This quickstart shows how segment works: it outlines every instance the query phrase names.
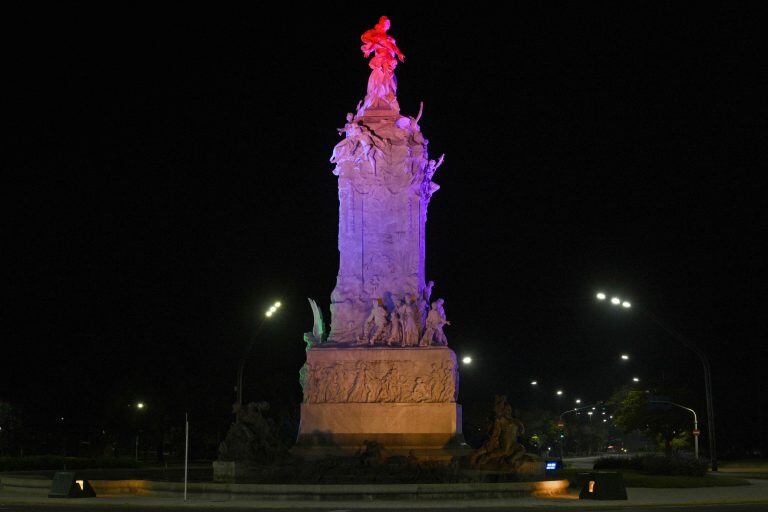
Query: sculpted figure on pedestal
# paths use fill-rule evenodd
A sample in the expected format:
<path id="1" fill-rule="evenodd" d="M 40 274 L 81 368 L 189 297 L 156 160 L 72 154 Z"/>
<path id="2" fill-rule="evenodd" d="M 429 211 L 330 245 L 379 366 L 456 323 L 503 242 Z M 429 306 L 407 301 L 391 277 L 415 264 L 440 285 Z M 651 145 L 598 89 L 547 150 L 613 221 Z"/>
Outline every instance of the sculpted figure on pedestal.
<path id="1" fill-rule="evenodd" d="M 517 467 L 520 463 L 525 452 L 524 447 L 516 442 L 518 435 L 524 433 L 524 425 L 518 420 L 512 417 L 511 407 L 507 401 L 506 396 L 497 395 L 495 399 L 494 413 L 495 415 L 488 440 L 470 456 L 470 463 L 474 465 L 493 464 L 502 464 L 508 466 Z"/>
<path id="2" fill-rule="evenodd" d="M 439 299 L 433 303 L 427 317 L 425 325 L 424 333 L 420 341 L 419 346 L 429 346 L 433 344 L 443 346 L 447 346 L 447 340 L 443 331 L 443 325 L 450 325 L 450 322 L 446 320 L 445 314 L 443 306 L 444 300 Z"/>
<path id="3" fill-rule="evenodd" d="M 387 333 L 389 325 L 387 318 L 387 311 L 377 299 L 374 303 L 371 313 L 365 323 L 363 336 L 359 341 L 364 343 L 365 341 L 372 347 L 376 342 L 383 341 Z"/>
<path id="4" fill-rule="evenodd" d="M 368 83 L 367 94 L 364 101 L 363 109 L 383 107 L 399 111 L 396 96 L 396 90 L 397 86 L 394 71 L 397 65 L 397 59 L 404 63 L 405 57 L 397 46 L 394 38 L 387 34 L 390 27 L 390 21 L 386 16 L 382 16 L 374 28 L 365 32 L 361 37 L 363 44 L 360 48 L 367 59 L 374 52 L 374 56 L 368 64 L 372 70 Z"/>
<path id="5" fill-rule="evenodd" d="M 247 461 L 263 463 L 271 462 L 283 454 L 285 449 L 276 436 L 274 427 L 264 416 L 269 407 L 267 402 L 251 403 L 236 409 L 237 420 L 230 428 L 225 439 L 219 446 L 219 460 L 226 461 Z"/>
<path id="6" fill-rule="evenodd" d="M 397 307 L 392 310 L 390 314 L 390 333 L 387 341 L 387 345 L 390 346 L 396 345 L 401 346 L 402 344 L 402 332 L 401 325 L 402 327 L 400 316 L 398 312 L 398 308 Z"/>
<path id="7" fill-rule="evenodd" d="M 346 115 L 346 123 L 344 127 L 336 130 L 341 134 L 345 134 L 345 138 L 336 145 L 333 150 L 330 162 L 337 164 L 346 160 L 363 160 L 370 161 L 375 169 L 377 152 L 383 154 L 383 148 L 386 142 L 360 120 L 355 120 L 354 116 L 351 112 Z M 340 174 L 338 166 L 333 173 L 336 175 Z M 361 149 L 360 153 L 356 154 L 359 147 Z"/>
<path id="8" fill-rule="evenodd" d="M 405 298 L 400 307 L 399 312 L 403 328 L 403 346 L 408 347 L 417 345 L 419 338 L 419 322 L 421 315 L 412 299 Z"/>
<path id="9" fill-rule="evenodd" d="M 432 181 L 432 178 L 437 170 L 443 163 L 445 154 L 442 154 L 438 161 L 430 160 L 429 161 L 425 170 L 424 178 L 422 188 L 422 194 L 428 199 L 441 187 Z"/>

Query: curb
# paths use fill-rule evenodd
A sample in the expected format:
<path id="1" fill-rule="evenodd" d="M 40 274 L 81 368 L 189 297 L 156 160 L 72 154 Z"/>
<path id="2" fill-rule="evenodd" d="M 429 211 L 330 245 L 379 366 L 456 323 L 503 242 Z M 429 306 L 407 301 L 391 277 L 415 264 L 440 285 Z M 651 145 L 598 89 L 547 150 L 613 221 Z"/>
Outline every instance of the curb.
<path id="1" fill-rule="evenodd" d="M 399 500 L 466 500 L 557 496 L 566 492 L 569 480 L 553 480 L 551 481 L 502 483 L 422 484 L 321 484 L 309 485 L 275 484 L 198 483 L 188 483 L 187 494 L 196 499 L 238 501 L 247 500 L 278 501 L 358 501 Z M 113 497 L 129 496 L 168 498 L 183 496 L 184 484 L 177 482 L 159 482 L 143 480 L 88 480 L 98 495 Z M 14 477 L 0 477 L 0 488 L 15 493 L 24 493 L 31 496 L 47 496 L 52 480 Z"/>

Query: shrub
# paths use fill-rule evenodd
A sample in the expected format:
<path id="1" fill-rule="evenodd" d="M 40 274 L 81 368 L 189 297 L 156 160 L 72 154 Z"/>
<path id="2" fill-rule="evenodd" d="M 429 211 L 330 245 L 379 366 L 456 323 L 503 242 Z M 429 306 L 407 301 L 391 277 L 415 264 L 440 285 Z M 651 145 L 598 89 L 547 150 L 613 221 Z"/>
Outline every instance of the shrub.
<path id="1" fill-rule="evenodd" d="M 653 455 L 643 457 L 643 472 L 655 475 L 675 475 L 696 476 L 701 477 L 705 475 L 707 471 L 707 464 L 703 461 L 690 458 L 674 457 L 668 457 Z"/>
<path id="2" fill-rule="evenodd" d="M 597 459 L 593 466 L 595 470 L 611 469 L 620 470 L 634 470 L 643 471 L 643 461 L 642 463 L 643 456 L 636 456 L 638 455 L 630 457 L 602 457 Z"/>
<path id="3" fill-rule="evenodd" d="M 704 476 L 707 471 L 707 464 L 702 461 L 689 458 L 677 457 L 668 457 L 660 455 L 641 455 L 643 456 L 623 457 L 605 457 L 597 459 L 594 465 L 594 469 L 599 470 L 633 470 L 653 475 L 669 475 Z"/>

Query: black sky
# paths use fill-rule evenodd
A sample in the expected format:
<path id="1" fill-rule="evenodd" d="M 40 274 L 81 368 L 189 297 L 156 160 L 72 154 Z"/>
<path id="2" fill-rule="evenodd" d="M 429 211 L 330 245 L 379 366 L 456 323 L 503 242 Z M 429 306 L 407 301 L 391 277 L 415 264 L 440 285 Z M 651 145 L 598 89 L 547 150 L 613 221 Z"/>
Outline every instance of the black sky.
<path id="1" fill-rule="evenodd" d="M 85 425 L 140 397 L 173 415 L 190 408 L 207 421 L 226 425 L 236 362 L 264 307 L 279 297 L 286 307 L 263 334 L 248 368 L 249 396 L 294 405 L 299 399 L 297 372 L 303 361 L 302 333 L 312 326 L 307 296 L 327 307 L 338 265 L 336 181 L 327 162 L 345 116 L 364 95 L 369 69 L 359 50 L 359 35 L 385 13 L 392 19 L 392 33 L 408 59 L 397 70 L 401 109 L 412 116 L 425 101 L 422 127 L 434 157 L 446 152 L 446 162 L 434 179 L 442 186 L 429 207 L 426 271 L 453 322 L 447 331 L 451 347 L 476 359 L 462 374 L 462 400 L 469 405 L 503 391 L 522 408 L 540 402 L 561 409 L 549 396 L 556 385 L 587 400 L 600 400 L 636 373 L 646 381 L 688 384 L 694 404 L 703 411 L 701 374 L 693 356 L 634 311 L 623 316 L 593 303 L 595 289 L 613 290 L 649 308 L 701 346 L 712 358 L 716 406 L 722 446 L 765 447 L 766 233 L 765 196 L 766 94 L 763 11 L 742 3 L 598 3 L 569 7 L 520 2 L 500 5 L 417 2 L 384 7 L 353 3 L 307 9 L 295 3 L 265 9 L 74 11 L 18 14 L 5 72 L 3 167 L 3 350 L 0 395 L 39 419 L 64 414 Z M 630 369 L 616 364 L 622 350 L 634 354 Z M 542 397 L 531 394 L 529 379 L 542 381 Z"/>

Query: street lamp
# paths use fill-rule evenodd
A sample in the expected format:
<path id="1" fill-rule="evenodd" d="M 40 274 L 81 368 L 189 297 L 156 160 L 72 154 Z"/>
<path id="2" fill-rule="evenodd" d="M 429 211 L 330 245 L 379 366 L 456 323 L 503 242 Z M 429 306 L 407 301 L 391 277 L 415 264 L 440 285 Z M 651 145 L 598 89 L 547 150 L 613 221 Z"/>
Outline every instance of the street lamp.
<path id="1" fill-rule="evenodd" d="M 621 354 L 620 358 L 622 359 L 620 360 L 626 361 L 630 359 L 630 356 L 627 354 Z"/>
<path id="2" fill-rule="evenodd" d="M 472 359 L 470 356 L 466 356 L 462 358 L 462 363 L 466 365 L 467 365 L 472 363 Z"/>
<path id="3" fill-rule="evenodd" d="M 637 377 L 633 377 L 633 382 L 637 383 L 641 380 Z"/>
<path id="4" fill-rule="evenodd" d="M 265 315 L 262 319 L 253 335 L 250 343 L 244 352 L 239 364 L 236 387 L 235 388 L 237 394 L 236 397 L 236 410 L 239 412 L 242 406 L 243 372 L 247 357 L 252 349 L 266 319 L 272 317 L 282 305 L 281 301 L 276 301 L 265 313 Z"/>
<path id="5" fill-rule="evenodd" d="M 702 350 L 698 348 L 695 344 L 660 319 L 650 311 L 644 308 L 640 308 L 650 320 L 672 337 L 692 351 L 698 357 L 703 369 L 708 425 L 708 436 L 710 456 L 711 470 L 716 471 L 718 470 L 714 413 L 712 390 L 711 368 L 708 359 Z M 611 299 L 612 304 L 617 305 L 622 303 L 618 296 Z M 622 307 L 628 310 L 631 306 L 630 302 L 624 301 L 627 305 Z"/>
<path id="6" fill-rule="evenodd" d="M 696 412 L 692 409 L 670 401 L 656 400 L 649 400 L 649 403 L 660 403 L 672 405 L 688 411 L 693 414 L 694 422 L 694 432 L 693 430 L 694 439 L 695 457 L 698 461 L 699 455 L 699 445 L 698 441 L 699 433 L 698 425 L 697 416 Z"/>
<path id="7" fill-rule="evenodd" d="M 139 445 L 140 429 L 138 423 L 138 419 L 137 417 L 136 422 L 135 453 L 135 460 L 138 461 L 139 459 Z M 135 409 L 138 411 L 142 411 L 145 407 L 145 403 L 140 401 L 135 404 Z"/>
<path id="8" fill-rule="evenodd" d="M 581 399 L 578 399 L 578 397 L 575 401 L 576 404 L 580 404 L 581 403 Z"/>
<path id="9" fill-rule="evenodd" d="M 563 391 L 561 390 L 557 390 L 556 393 L 557 396 L 561 396 L 563 395 Z"/>
<path id="10" fill-rule="evenodd" d="M 537 386 L 538 384 L 539 383 L 535 380 L 532 380 L 530 383 L 531 386 Z"/>

